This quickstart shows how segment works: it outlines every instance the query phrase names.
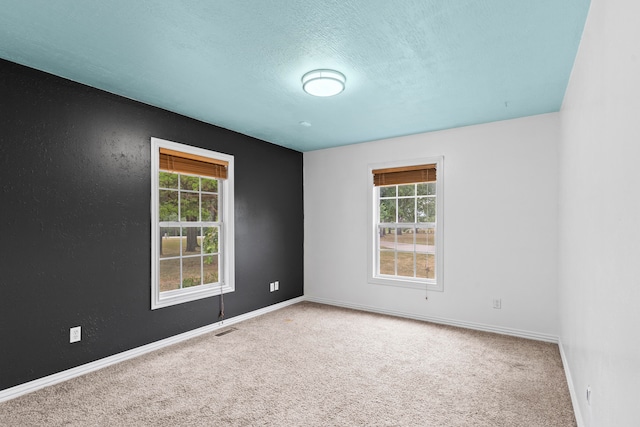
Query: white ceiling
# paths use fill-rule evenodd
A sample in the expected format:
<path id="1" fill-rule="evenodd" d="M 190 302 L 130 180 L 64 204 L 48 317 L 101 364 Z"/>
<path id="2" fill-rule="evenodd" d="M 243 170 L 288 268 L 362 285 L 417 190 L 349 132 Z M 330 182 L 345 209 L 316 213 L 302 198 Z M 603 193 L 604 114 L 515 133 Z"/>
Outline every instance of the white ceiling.
<path id="1" fill-rule="evenodd" d="M 558 111 L 564 95 L 588 11 L 589 0 L 327 0 L 323 1 L 117 0 L 0 0 L 0 57 L 296 150 L 307 151 L 359 142 Z M 315 98 L 302 91 L 300 79 L 305 72 L 318 68 L 334 68 L 347 76 L 346 91 L 332 98 Z"/>

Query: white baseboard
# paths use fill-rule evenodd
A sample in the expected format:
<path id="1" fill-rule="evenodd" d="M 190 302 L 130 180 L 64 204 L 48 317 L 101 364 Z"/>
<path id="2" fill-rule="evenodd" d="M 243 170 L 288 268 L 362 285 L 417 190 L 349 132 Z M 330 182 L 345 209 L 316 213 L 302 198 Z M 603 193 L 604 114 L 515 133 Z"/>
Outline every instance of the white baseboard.
<path id="1" fill-rule="evenodd" d="M 375 307 L 309 296 L 305 296 L 306 301 L 314 302 L 365 311 L 424 321 L 458 327 L 489 332 L 535 340 L 553 343 L 558 343 L 558 337 L 553 335 L 496 326 L 437 317 L 421 315 Z"/>
<path id="2" fill-rule="evenodd" d="M 564 350 L 563 344 L 560 338 L 558 344 L 568 386 L 572 402 L 574 413 L 578 427 L 583 427 L 585 426 L 579 404 L 578 395 L 576 390 L 572 379 L 571 372 Z"/>
<path id="3" fill-rule="evenodd" d="M 376 307 L 349 303 L 322 298 L 302 296 L 247 313 L 190 331 L 120 353 L 92 362 L 54 374 L 0 391 L 0 403 L 42 388 L 56 384 L 153 351 L 256 317 L 306 300 L 324 304 L 389 315 L 478 330 L 514 336 L 548 342 L 558 343 L 558 337 L 551 335 L 476 323 L 429 316 L 419 315 Z M 583 426 L 576 400 L 576 394 L 570 378 L 570 373 L 561 344 L 560 350 L 579 427 Z"/>
<path id="4" fill-rule="evenodd" d="M 31 392 L 86 374 L 123 361 L 131 359 L 156 350 L 241 322 L 303 301 L 303 296 L 292 299 L 212 324 L 139 347 L 92 362 L 54 374 L 0 391 L 0 403 Z"/>

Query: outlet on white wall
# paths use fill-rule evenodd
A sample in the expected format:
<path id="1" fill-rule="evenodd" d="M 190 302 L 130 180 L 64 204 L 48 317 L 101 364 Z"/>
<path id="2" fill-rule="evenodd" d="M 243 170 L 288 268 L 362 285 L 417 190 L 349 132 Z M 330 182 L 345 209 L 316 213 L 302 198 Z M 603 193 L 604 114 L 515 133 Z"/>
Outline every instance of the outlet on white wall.
<path id="1" fill-rule="evenodd" d="M 501 309 L 501 298 L 493 298 L 492 303 L 493 308 L 496 309 Z"/>
<path id="2" fill-rule="evenodd" d="M 78 327 L 74 327 L 70 328 L 70 343 L 78 342 L 81 341 L 81 326 L 76 326 Z"/>

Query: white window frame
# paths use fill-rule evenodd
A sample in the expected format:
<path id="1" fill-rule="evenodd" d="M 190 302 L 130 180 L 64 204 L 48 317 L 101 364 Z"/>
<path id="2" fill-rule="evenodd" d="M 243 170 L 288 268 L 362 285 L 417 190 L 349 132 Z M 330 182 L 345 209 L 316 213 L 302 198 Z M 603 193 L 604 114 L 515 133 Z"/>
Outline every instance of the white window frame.
<path id="1" fill-rule="evenodd" d="M 407 160 L 403 160 L 372 164 L 368 165 L 368 222 L 369 226 L 368 241 L 368 282 L 372 284 L 396 286 L 434 291 L 444 291 L 444 244 L 444 156 L 438 156 Z M 379 205 L 378 201 L 379 187 L 375 187 L 373 181 L 373 170 L 419 165 L 423 164 L 436 164 L 436 226 L 435 237 L 436 247 L 435 251 L 436 259 L 435 263 L 436 271 L 436 279 L 424 279 L 418 278 L 381 276 L 377 274 L 378 268 L 378 243 L 379 235 L 377 227 L 377 222 Z"/>
<path id="2" fill-rule="evenodd" d="M 151 287 L 151 306 L 152 310 L 235 291 L 234 211 L 234 156 L 174 142 L 152 137 L 151 142 Z M 160 292 L 159 279 L 160 248 L 159 197 L 159 148 L 165 148 L 191 154 L 222 160 L 228 162 L 227 179 L 220 179 L 218 185 L 221 208 L 219 215 L 220 228 L 219 233 L 219 261 L 221 268 L 221 272 L 218 283 L 197 286 L 164 292 Z"/>

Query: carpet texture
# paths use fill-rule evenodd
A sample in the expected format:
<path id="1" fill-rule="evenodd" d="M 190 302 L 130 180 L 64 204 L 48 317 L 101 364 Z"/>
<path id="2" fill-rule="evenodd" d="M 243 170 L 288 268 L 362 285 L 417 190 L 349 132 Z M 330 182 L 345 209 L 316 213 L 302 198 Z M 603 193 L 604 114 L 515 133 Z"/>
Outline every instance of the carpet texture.
<path id="1" fill-rule="evenodd" d="M 573 410 L 557 345 L 304 302 L 234 325 L 236 330 L 220 336 L 212 333 L 64 382 L 0 404 L 0 426 L 378 426 L 576 426 Z"/>

